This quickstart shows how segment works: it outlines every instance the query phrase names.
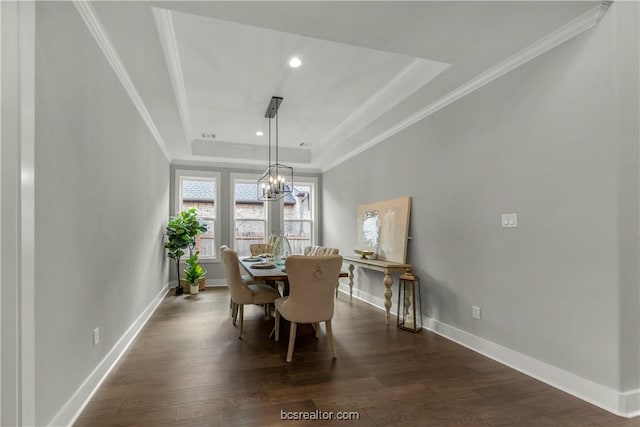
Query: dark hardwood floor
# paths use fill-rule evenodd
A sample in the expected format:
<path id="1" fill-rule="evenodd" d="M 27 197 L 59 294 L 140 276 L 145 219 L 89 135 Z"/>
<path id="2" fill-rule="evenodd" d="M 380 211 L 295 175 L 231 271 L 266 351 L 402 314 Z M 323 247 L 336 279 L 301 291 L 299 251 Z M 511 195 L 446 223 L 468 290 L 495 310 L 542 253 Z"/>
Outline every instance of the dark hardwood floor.
<path id="1" fill-rule="evenodd" d="M 337 299 L 333 327 L 338 359 L 333 361 L 324 333 L 316 340 L 311 328 L 305 325 L 299 328 L 292 364 L 285 363 L 288 336 L 277 343 L 267 337 L 273 326 L 273 318 L 265 319 L 263 310 L 256 306 L 245 306 L 245 337 L 240 340 L 228 314 L 229 296 L 226 288 L 209 288 L 196 296 L 167 297 L 76 421 L 75 426 L 266 426 L 273 425 L 446 426 L 640 426 L 640 419 L 630 420 L 618 417 L 427 331 L 414 334 L 385 325 L 383 312 L 342 294 Z M 318 416 L 316 411 L 357 412 L 358 420 L 324 421 L 281 420 L 282 412 L 309 411 L 309 416 Z"/>

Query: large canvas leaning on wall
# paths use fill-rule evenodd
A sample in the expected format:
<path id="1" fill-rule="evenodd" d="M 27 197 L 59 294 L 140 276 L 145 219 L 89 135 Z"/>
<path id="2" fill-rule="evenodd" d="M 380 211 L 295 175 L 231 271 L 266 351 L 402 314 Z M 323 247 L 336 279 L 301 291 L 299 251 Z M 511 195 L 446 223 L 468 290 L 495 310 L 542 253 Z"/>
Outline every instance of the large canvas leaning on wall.
<path id="1" fill-rule="evenodd" d="M 411 201 L 411 196 L 358 206 L 357 228 L 358 232 L 357 243 L 357 249 L 367 249 L 373 251 L 375 255 L 371 257 L 386 261 L 402 263 L 406 262 L 407 243 Z"/>

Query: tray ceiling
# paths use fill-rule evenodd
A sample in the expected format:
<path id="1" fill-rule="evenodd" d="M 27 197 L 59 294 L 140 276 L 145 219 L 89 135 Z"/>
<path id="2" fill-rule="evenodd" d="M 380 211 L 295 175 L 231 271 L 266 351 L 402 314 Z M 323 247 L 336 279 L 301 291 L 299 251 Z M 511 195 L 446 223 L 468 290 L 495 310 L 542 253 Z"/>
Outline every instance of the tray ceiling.
<path id="1" fill-rule="evenodd" d="M 254 167 L 266 166 L 268 122 L 264 115 L 271 96 L 284 97 L 279 114 L 280 160 L 308 171 L 323 171 L 373 145 L 549 49 L 593 26 L 605 9 L 599 1 L 529 2 L 161 2 L 76 2 L 77 7 L 172 163 Z M 287 61 L 295 55 L 303 61 L 299 68 L 290 68 Z"/>

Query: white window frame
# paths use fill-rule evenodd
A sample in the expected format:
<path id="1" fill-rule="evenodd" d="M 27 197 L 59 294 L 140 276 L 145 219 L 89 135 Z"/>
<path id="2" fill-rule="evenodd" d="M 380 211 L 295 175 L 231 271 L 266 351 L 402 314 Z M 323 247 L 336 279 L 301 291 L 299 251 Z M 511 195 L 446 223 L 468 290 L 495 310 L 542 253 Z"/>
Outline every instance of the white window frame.
<path id="1" fill-rule="evenodd" d="M 300 176 L 302 177 L 293 176 L 293 185 L 294 189 L 298 184 L 304 185 L 308 185 L 312 187 L 312 197 L 311 201 L 312 205 L 311 220 L 305 220 L 299 219 L 287 221 L 295 221 L 310 222 L 312 223 L 311 232 L 311 245 L 318 245 L 318 231 L 319 227 L 318 220 L 318 214 L 319 210 L 318 203 L 318 177 L 312 177 Z M 283 233 L 285 229 L 284 225 L 285 221 L 284 206 L 284 201 L 283 198 L 280 202 L 280 229 Z"/>
<path id="2" fill-rule="evenodd" d="M 214 220 L 214 236 L 217 256 L 202 256 L 198 259 L 202 261 L 207 261 L 220 262 L 219 252 L 219 248 L 221 244 L 221 202 L 220 198 L 221 192 L 221 176 L 220 172 L 195 170 L 176 170 L 175 171 L 175 187 L 174 214 L 177 215 L 182 209 L 182 180 L 206 180 L 215 182 L 216 193 L 216 197 L 214 201 L 215 211 L 216 216 Z"/>
<path id="3" fill-rule="evenodd" d="M 230 244 L 234 250 L 237 250 L 235 243 L 236 242 L 235 227 L 236 220 L 235 213 L 235 184 L 236 180 L 252 181 L 257 182 L 262 175 L 258 173 L 253 174 L 249 173 L 230 173 L 230 181 L 229 185 L 230 189 L 230 204 Z M 269 207 L 268 202 L 264 202 L 265 218 L 265 241 L 268 239 L 271 228 L 271 219 L 269 213 Z"/>

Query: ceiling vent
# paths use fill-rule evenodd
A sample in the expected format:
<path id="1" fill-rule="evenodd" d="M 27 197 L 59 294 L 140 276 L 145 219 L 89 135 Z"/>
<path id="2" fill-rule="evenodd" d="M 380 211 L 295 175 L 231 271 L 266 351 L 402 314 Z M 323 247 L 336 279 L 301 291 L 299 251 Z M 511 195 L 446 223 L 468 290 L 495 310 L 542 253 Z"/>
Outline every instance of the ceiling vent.
<path id="1" fill-rule="evenodd" d="M 215 133 L 209 132 L 202 132 L 201 134 L 201 138 L 204 139 L 215 139 L 216 137 Z"/>

